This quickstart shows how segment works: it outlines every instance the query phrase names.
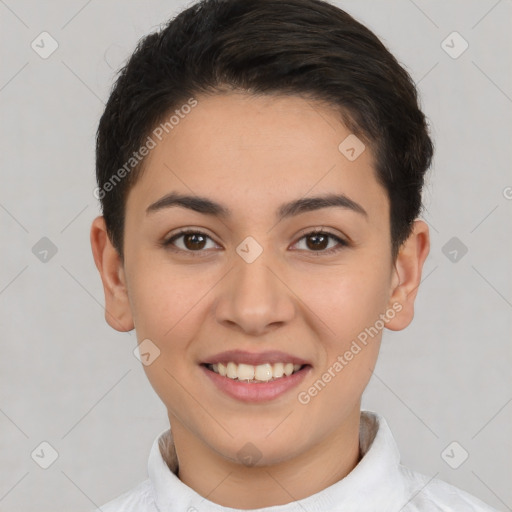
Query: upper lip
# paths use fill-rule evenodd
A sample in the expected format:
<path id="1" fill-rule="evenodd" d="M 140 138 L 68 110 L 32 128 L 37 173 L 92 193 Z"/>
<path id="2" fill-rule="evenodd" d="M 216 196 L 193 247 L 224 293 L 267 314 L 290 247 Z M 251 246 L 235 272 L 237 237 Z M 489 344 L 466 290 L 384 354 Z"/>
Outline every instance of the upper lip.
<path id="1" fill-rule="evenodd" d="M 230 350 L 210 356 L 201 364 L 210 364 L 234 362 L 234 363 L 239 364 L 243 363 L 253 365 L 255 366 L 266 363 L 271 363 L 271 364 L 280 362 L 285 363 L 290 363 L 304 365 L 309 365 L 310 363 L 303 359 L 281 351 L 268 351 L 257 353 L 240 350 Z"/>

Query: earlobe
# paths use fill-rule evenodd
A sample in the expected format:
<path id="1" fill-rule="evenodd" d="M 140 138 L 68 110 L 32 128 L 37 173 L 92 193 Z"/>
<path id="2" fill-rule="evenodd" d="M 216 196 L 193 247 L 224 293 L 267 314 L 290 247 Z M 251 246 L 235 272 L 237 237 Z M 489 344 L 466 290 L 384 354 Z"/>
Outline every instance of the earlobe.
<path id="1" fill-rule="evenodd" d="M 410 324 L 414 316 L 414 303 L 421 280 L 423 265 L 429 253 L 430 247 L 429 229 L 427 224 L 421 220 L 416 220 L 411 234 L 401 247 L 395 263 L 395 271 L 392 282 L 392 288 L 388 306 L 400 312 L 385 325 L 389 330 L 402 330 Z"/>
<path id="2" fill-rule="evenodd" d="M 121 332 L 131 331 L 134 327 L 128 295 L 123 265 L 119 254 L 111 242 L 107 232 L 104 217 L 98 216 L 92 223 L 90 235 L 91 246 L 95 263 L 101 277 L 104 290 L 105 300 L 105 318 L 108 324 L 113 328 Z"/>

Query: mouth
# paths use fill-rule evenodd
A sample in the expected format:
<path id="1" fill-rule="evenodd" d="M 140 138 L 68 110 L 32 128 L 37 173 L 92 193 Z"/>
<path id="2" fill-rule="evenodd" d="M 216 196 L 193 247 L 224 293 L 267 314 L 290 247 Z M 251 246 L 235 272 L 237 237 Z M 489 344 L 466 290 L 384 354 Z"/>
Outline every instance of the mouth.
<path id="1" fill-rule="evenodd" d="M 255 384 L 273 382 L 293 375 L 311 366 L 307 364 L 295 364 L 291 362 L 287 362 L 265 363 L 257 365 L 242 363 L 237 364 L 233 360 L 226 363 L 214 363 L 216 364 L 204 363 L 201 365 L 210 371 L 237 382 L 251 383 Z"/>
<path id="2" fill-rule="evenodd" d="M 203 362 L 199 366 L 206 377 L 205 390 L 211 389 L 219 391 L 223 395 L 241 402 L 250 403 L 256 403 L 269 402 L 287 394 L 301 383 L 313 368 L 308 362 L 285 353 L 279 352 L 269 352 L 258 354 L 236 351 L 231 351 L 211 357 L 208 362 Z"/>

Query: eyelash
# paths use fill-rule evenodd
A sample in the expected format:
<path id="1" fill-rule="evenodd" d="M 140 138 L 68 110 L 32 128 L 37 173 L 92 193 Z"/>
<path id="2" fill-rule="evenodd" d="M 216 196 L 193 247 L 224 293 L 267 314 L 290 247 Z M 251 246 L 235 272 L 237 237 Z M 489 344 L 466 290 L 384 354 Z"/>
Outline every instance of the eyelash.
<path id="1" fill-rule="evenodd" d="M 206 233 L 197 230 L 189 229 L 185 229 L 175 234 L 170 238 L 162 242 L 162 245 L 166 248 L 170 248 L 172 251 L 185 253 L 194 257 L 204 257 L 205 250 L 190 251 L 192 250 L 184 250 L 173 246 L 173 242 L 184 235 L 191 234 L 196 234 L 211 239 Z M 313 251 L 306 251 L 314 254 L 329 255 L 333 254 L 349 246 L 349 243 L 341 238 L 329 232 L 320 230 L 313 230 L 302 235 L 298 241 L 311 236 L 320 234 L 325 235 L 339 243 L 339 245 L 327 250 Z"/>

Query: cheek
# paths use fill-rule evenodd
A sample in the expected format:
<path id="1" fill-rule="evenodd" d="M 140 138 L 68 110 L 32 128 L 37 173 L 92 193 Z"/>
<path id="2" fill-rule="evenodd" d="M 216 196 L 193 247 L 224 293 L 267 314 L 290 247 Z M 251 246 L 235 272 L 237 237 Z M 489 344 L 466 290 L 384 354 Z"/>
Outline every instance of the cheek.
<path id="1" fill-rule="evenodd" d="M 192 275 L 188 276 L 182 270 L 178 273 L 176 268 L 169 265 L 149 265 L 141 263 L 133 272 L 134 279 L 130 281 L 131 304 L 138 342 L 149 339 L 158 347 L 159 354 L 151 364 L 142 366 L 152 387 L 171 412 L 184 419 L 185 411 L 191 406 L 187 401 L 187 394 L 183 392 L 183 385 L 191 378 L 189 372 L 194 364 L 189 346 L 197 337 L 197 333 L 204 321 L 200 316 L 202 300 L 206 299 L 205 294 L 212 285 L 209 281 Z"/>
<path id="2" fill-rule="evenodd" d="M 386 310 L 389 291 L 389 277 L 384 271 L 384 267 L 370 263 L 360 256 L 357 263 L 332 271 L 329 279 L 310 280 L 302 289 L 308 298 L 305 302 L 322 321 L 316 324 L 324 326 L 319 338 L 322 343 L 322 359 L 318 372 L 325 375 L 326 389 L 320 402 L 329 407 L 339 407 L 339 403 L 348 404 L 361 395 L 370 378 L 378 356 L 383 327 L 380 317 Z"/>
<path id="3" fill-rule="evenodd" d="M 318 317 L 325 326 L 325 332 L 327 339 L 332 338 L 336 345 L 357 336 L 360 331 L 374 324 L 386 307 L 389 294 L 389 278 L 378 265 L 367 265 L 362 260 L 360 264 L 348 265 L 341 267 L 331 267 L 315 275 L 311 272 L 296 280 L 293 288 L 306 306 Z"/>
<path id="4" fill-rule="evenodd" d="M 344 275 L 334 277 L 329 286 L 329 291 L 309 287 L 310 297 L 314 297 L 315 306 L 311 308 L 317 313 L 321 320 L 317 325 L 324 324 L 329 327 L 321 330 L 324 335 L 320 337 L 323 355 L 310 388 L 302 390 L 308 403 L 308 417 L 304 420 L 311 423 L 312 429 L 316 417 L 323 417 L 326 429 L 344 419 L 357 404 L 371 377 L 379 353 L 382 329 L 375 327 L 380 315 L 385 311 L 387 296 L 386 280 L 377 272 L 358 272 L 353 268 Z"/>
<path id="5" fill-rule="evenodd" d="M 200 310 L 201 299 L 213 285 L 215 281 L 192 267 L 188 269 L 180 268 L 161 261 L 145 261 L 141 258 L 137 258 L 137 264 L 132 267 L 129 277 L 129 293 L 134 321 L 138 336 L 141 340 L 148 337 L 163 342 L 171 338 L 176 339 L 182 337 L 178 334 L 189 325 L 195 313 Z"/>

